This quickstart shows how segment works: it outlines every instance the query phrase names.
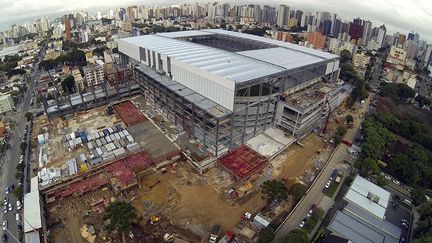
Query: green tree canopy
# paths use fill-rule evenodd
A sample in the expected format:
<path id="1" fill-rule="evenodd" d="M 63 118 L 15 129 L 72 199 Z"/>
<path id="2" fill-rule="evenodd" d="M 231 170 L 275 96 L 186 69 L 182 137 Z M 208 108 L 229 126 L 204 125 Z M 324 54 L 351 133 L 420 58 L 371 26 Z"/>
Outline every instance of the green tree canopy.
<path id="1" fill-rule="evenodd" d="M 350 52 L 347 50 L 345 49 L 340 52 L 340 57 L 341 63 L 345 63 L 352 60 L 352 56 Z"/>
<path id="2" fill-rule="evenodd" d="M 73 76 L 71 75 L 67 77 L 61 82 L 62 89 L 64 90 L 64 92 L 75 93 L 75 81 Z"/>
<path id="3" fill-rule="evenodd" d="M 13 69 L 9 71 L 8 70 L 7 75 L 9 78 L 15 75 L 21 75 L 26 74 L 26 71 L 22 69 Z"/>
<path id="4" fill-rule="evenodd" d="M 258 236 L 258 242 L 261 243 L 271 243 L 273 241 L 275 229 L 270 225 L 268 226 L 262 230 L 260 232 Z"/>
<path id="5" fill-rule="evenodd" d="M 33 115 L 31 112 L 26 112 L 24 116 L 26 117 L 27 121 L 30 121 L 32 119 Z"/>
<path id="6" fill-rule="evenodd" d="M 418 206 L 426 202 L 425 191 L 422 189 L 418 187 L 414 187 L 410 193 L 411 199 L 413 200 L 413 204 L 416 206 Z"/>
<path id="7" fill-rule="evenodd" d="M 336 131 L 339 136 L 343 137 L 347 132 L 347 131 L 346 127 L 342 126 L 338 126 Z"/>
<path id="8" fill-rule="evenodd" d="M 289 191 L 289 192 L 293 197 L 295 201 L 297 201 L 301 199 L 305 194 L 307 190 L 306 186 L 300 183 L 295 183 L 297 184 L 292 185 Z"/>
<path id="9" fill-rule="evenodd" d="M 355 120 L 354 119 L 352 115 L 347 115 L 346 117 L 346 121 L 347 123 L 351 123 Z"/>
<path id="10" fill-rule="evenodd" d="M 296 229 L 292 231 L 288 233 L 288 234 L 283 242 L 284 243 L 310 243 L 311 241 L 309 238 L 308 234 L 304 231 L 302 230 Z"/>
<path id="11" fill-rule="evenodd" d="M 284 183 L 278 180 L 269 180 L 264 182 L 261 186 L 262 191 L 267 202 L 269 203 L 275 200 L 278 201 L 282 201 L 287 199 L 288 195 L 288 190 Z"/>
<path id="12" fill-rule="evenodd" d="M 136 209 L 129 203 L 124 201 L 117 201 L 112 203 L 106 208 L 103 216 L 103 220 L 107 221 L 105 224 L 106 229 L 111 232 L 116 230 L 121 233 L 125 233 L 130 231 L 132 221 L 136 219 L 137 217 Z"/>
<path id="13" fill-rule="evenodd" d="M 48 60 L 44 60 L 40 62 L 38 67 L 40 68 L 38 69 L 45 70 L 50 70 L 54 68 L 58 65 L 58 64 L 59 63 L 54 60 L 50 59 Z"/>

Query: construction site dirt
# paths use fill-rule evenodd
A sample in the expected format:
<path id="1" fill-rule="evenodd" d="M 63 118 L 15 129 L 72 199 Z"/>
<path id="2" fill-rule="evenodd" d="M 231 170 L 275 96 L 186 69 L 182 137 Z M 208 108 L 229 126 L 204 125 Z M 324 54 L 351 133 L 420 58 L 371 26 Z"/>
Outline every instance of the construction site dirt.
<path id="1" fill-rule="evenodd" d="M 312 179 L 317 172 L 317 161 L 325 161 L 332 150 L 329 146 L 326 150 L 322 137 L 312 133 L 300 141 L 298 145 L 292 145 L 274 159 L 267 162 L 265 167 L 259 168 L 264 172 L 256 173 L 243 181 L 239 181 L 233 176 L 220 166 L 212 168 L 200 176 L 184 159 L 172 164 L 158 166 L 137 178 L 137 185 L 119 194 L 112 186 L 110 180 L 106 183 L 99 185 L 97 189 L 65 198 L 54 202 L 47 206 L 47 224 L 50 231 L 49 237 L 52 242 L 93 242 L 88 239 L 84 239 L 81 233 L 83 225 L 93 225 L 96 232 L 95 242 L 101 242 L 106 233 L 103 229 L 102 217 L 104 208 L 112 201 L 121 199 L 130 201 L 137 210 L 139 216 L 132 231 L 136 237 L 127 242 L 161 242 L 165 233 L 174 235 L 178 238 L 191 242 L 198 242 L 207 237 L 213 224 L 221 224 L 223 232 L 235 229 L 246 212 L 255 214 L 266 206 L 266 202 L 263 198 L 257 185 L 258 178 L 269 171 L 269 179 L 283 179 L 288 186 L 297 181 L 306 181 Z M 135 124 L 131 124 L 126 128 L 143 150 L 150 155 L 154 162 L 163 161 L 165 157 L 179 152 L 179 147 L 169 140 L 176 137 L 175 130 L 168 122 L 162 122 L 158 113 L 152 117 L 146 116 L 146 119 Z M 87 129 L 93 127 L 98 128 L 108 124 L 124 123 L 118 115 L 111 116 L 110 120 L 106 121 L 105 108 L 101 106 L 93 115 L 83 122 Z M 283 215 L 289 211 L 293 205 L 289 199 L 288 202 L 280 206 L 272 212 L 272 216 Z M 75 122 L 72 118 L 67 120 L 61 119 L 62 125 L 56 125 L 52 120 L 52 126 L 73 126 Z M 145 104 L 139 103 L 137 99 L 132 99 L 139 109 L 150 109 Z M 151 216 L 161 216 L 160 221 L 156 224 L 149 224 Z M 35 128 L 40 130 L 47 124 L 47 120 L 41 120 L 40 124 L 36 123 Z M 115 174 L 117 166 L 112 166 L 111 174 Z M 232 190 L 237 193 L 234 197 L 228 192 Z M 113 238 L 113 243 L 122 240 Z M 95 127 L 95 123 L 103 124 Z M 329 130 L 334 128 L 330 125 Z"/>

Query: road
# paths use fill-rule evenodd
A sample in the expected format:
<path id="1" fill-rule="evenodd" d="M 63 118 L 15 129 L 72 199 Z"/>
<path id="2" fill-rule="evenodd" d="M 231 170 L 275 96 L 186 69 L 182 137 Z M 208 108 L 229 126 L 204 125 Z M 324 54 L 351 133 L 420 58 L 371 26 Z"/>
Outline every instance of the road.
<path id="1" fill-rule="evenodd" d="M 4 160 L 6 162 L 3 167 L 0 190 L 1 200 L 8 196 L 10 204 L 12 204 L 13 210 L 3 215 L 3 220 L 8 221 L 8 240 L 11 242 L 17 241 L 13 238 L 19 238 L 18 229 L 15 216 L 16 212 L 16 199 L 12 192 L 6 195 L 6 187 L 14 184 L 17 188 L 18 183 L 15 177 L 16 171 L 17 173 L 16 167 L 19 162 L 21 153 L 20 145 L 22 141 L 20 136 L 24 136 L 24 130 L 28 120 L 23 116 L 29 109 L 30 107 L 36 80 L 39 78 L 40 73 L 36 71 L 30 75 L 31 83 L 27 87 L 23 102 L 17 107 L 17 113 L 11 116 L 11 119 L 16 121 L 16 127 L 9 141 L 11 145 L 11 149 L 6 152 Z M 30 134 L 26 138 L 27 145 L 29 143 Z M 28 182 L 23 184 L 27 190 Z M 10 237 L 12 233 L 14 237 Z M 1 211 L 3 212 L 3 207 Z"/>
<path id="2" fill-rule="evenodd" d="M 274 242 L 281 242 L 289 232 L 295 229 L 299 229 L 298 225 L 308 212 L 312 204 L 318 205 L 324 195 L 322 192 L 324 186 L 330 177 L 334 169 L 339 169 L 346 166 L 345 159 L 346 161 L 349 157 L 347 150 L 348 147 L 344 144 L 339 144 L 329 159 L 327 166 L 323 170 L 312 185 L 309 190 L 300 203 L 283 223 L 279 228 L 275 235 Z M 344 138 L 349 141 L 353 141 L 354 138 L 361 125 L 362 119 L 358 117 L 360 113 L 365 112 L 370 102 L 370 98 L 365 101 L 365 103 L 358 114 L 353 114 L 354 119 L 353 129 L 349 129 Z"/>

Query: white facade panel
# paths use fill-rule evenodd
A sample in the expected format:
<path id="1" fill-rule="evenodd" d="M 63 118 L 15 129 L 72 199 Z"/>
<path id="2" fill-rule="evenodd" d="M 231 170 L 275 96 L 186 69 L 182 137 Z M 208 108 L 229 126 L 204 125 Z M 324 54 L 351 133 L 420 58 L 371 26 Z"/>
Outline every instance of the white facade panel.
<path id="1" fill-rule="evenodd" d="M 339 60 L 338 60 L 331 62 L 327 64 L 325 75 L 329 74 L 338 70 L 339 68 Z"/>
<path id="2" fill-rule="evenodd" d="M 182 84 L 200 94 L 210 99 L 220 105 L 232 111 L 233 109 L 235 84 L 231 81 L 215 75 L 211 74 L 200 69 L 194 67 L 175 60 L 171 60 L 171 69 L 172 79 Z"/>
<path id="3" fill-rule="evenodd" d="M 139 46 L 133 44 L 129 42 L 123 41 L 120 39 L 118 42 L 118 46 L 119 52 L 123 53 L 132 58 L 138 61 L 140 61 L 140 55 Z"/>

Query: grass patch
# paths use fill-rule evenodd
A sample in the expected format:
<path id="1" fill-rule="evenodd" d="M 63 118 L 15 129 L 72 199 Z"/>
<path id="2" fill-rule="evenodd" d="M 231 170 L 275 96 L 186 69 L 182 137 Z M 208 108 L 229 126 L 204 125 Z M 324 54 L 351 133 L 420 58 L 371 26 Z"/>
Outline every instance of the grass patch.
<path id="1" fill-rule="evenodd" d="M 311 234 L 312 230 L 314 229 L 316 225 L 319 221 L 319 220 L 323 218 L 324 214 L 324 213 L 323 209 L 319 208 L 316 208 L 307 222 L 304 228 L 305 231 L 309 234 Z"/>
<path id="2" fill-rule="evenodd" d="M 321 227 L 317 230 L 317 232 L 312 240 L 312 242 L 317 242 L 322 235 L 323 234 L 325 233 L 325 228 Z"/>
<path id="3" fill-rule="evenodd" d="M 339 181 L 339 183 L 334 180 L 333 180 L 330 185 L 326 192 L 325 191 L 325 195 L 331 198 L 333 197 L 340 183 Z M 342 174 L 337 174 L 336 178 L 337 177 L 340 177 L 342 181 Z"/>

